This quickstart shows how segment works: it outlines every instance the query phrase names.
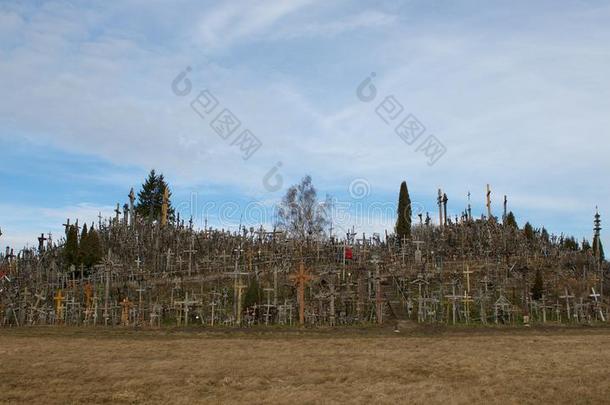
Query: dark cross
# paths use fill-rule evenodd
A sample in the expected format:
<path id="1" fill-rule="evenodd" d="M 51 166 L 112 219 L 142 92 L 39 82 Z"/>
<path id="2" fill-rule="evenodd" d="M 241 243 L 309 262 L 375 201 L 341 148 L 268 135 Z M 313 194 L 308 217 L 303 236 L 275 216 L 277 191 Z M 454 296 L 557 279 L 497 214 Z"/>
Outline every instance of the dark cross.
<path id="1" fill-rule="evenodd" d="M 445 192 L 443 195 L 444 219 L 444 225 L 447 226 L 448 217 L 447 214 L 447 206 L 448 198 Z"/>
<path id="2" fill-rule="evenodd" d="M 114 211 L 116 215 L 115 220 L 117 224 L 118 224 L 121 212 L 120 208 L 120 204 L 118 202 L 116 208 Z"/>
<path id="3" fill-rule="evenodd" d="M 444 222 L 443 219 L 443 214 L 442 205 L 443 197 L 441 189 L 439 187 L 438 191 L 438 195 L 437 202 L 439 209 L 439 226 L 442 227 Z"/>
<path id="4" fill-rule="evenodd" d="M 47 239 L 44 234 L 45 233 L 41 233 L 41 236 L 38 238 L 39 246 L 38 248 L 40 253 L 41 252 L 44 250 L 44 243 Z"/>
<path id="5" fill-rule="evenodd" d="M 125 225 L 128 225 L 129 217 L 129 206 L 128 204 L 124 204 L 123 209 L 123 221 Z"/>
<path id="6" fill-rule="evenodd" d="M 135 222 L 135 209 L 134 211 L 135 195 L 134 190 L 132 187 L 128 196 L 130 202 L 129 205 L 130 221 L 130 225 L 133 225 Z"/>
<path id="7" fill-rule="evenodd" d="M 65 224 L 62 225 L 65 227 L 65 232 L 67 235 L 70 227 L 70 219 L 68 218 Z"/>
<path id="8" fill-rule="evenodd" d="M 468 195 L 468 210 L 467 208 L 468 216 L 468 220 L 472 220 L 472 216 L 471 201 L 471 193 L 469 190 L 467 197 Z"/>
<path id="9" fill-rule="evenodd" d="M 503 207 L 503 223 L 506 219 L 507 215 L 507 197 L 505 194 L 504 198 Z"/>

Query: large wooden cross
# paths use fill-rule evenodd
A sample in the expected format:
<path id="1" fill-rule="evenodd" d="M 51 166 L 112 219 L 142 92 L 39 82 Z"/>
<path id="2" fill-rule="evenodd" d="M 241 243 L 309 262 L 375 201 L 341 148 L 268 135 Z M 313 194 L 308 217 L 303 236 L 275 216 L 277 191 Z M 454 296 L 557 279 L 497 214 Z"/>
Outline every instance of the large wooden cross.
<path id="1" fill-rule="evenodd" d="M 305 306 L 305 287 L 307 283 L 313 280 L 313 276 L 306 271 L 305 266 L 301 261 L 298 272 L 290 276 L 290 279 L 297 284 L 298 291 L 299 309 L 299 317 L 300 325 L 303 326 L 305 322 L 305 312 L 304 314 Z"/>
<path id="2" fill-rule="evenodd" d="M 63 304 L 66 298 L 65 298 L 62 293 L 62 289 L 58 290 L 54 298 L 56 309 L 56 319 L 60 324 L 63 319 L 64 306 Z"/>

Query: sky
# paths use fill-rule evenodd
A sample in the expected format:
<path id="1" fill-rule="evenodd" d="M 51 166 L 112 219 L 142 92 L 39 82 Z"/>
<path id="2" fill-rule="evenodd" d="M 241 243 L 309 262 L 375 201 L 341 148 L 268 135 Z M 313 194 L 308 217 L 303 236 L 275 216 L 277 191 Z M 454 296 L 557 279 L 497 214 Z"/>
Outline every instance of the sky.
<path id="1" fill-rule="evenodd" d="M 173 189 L 173 203 L 186 219 L 192 215 L 196 225 L 233 229 L 240 225 L 274 224 L 273 208 L 288 187 L 309 173 L 321 196 L 332 196 L 334 233 L 392 231 L 400 182 L 407 181 L 416 214 L 428 212 L 437 221 L 436 193 L 440 187 L 448 195 L 450 215 L 459 215 L 468 203 L 469 191 L 475 216 L 485 212 L 486 184 L 491 184 L 493 213 L 501 217 L 504 194 L 520 225 L 528 221 L 551 232 L 591 238 L 596 205 L 604 220 L 610 216 L 609 191 L 604 174 L 610 173 L 610 75 L 610 4 L 600 1 L 355 1 L 351 0 L 231 1 L 0 1 L 0 165 L 0 246 L 35 246 L 38 234 L 51 232 L 57 240 L 67 219 L 91 222 L 112 216 L 117 203 L 125 204 L 130 188 L 138 189 L 151 168 L 163 173 Z M 411 123 L 409 136 L 397 130 Z M 610 244 L 608 232 L 602 231 L 606 245 Z M 236 125 L 225 125 L 228 114 Z"/>

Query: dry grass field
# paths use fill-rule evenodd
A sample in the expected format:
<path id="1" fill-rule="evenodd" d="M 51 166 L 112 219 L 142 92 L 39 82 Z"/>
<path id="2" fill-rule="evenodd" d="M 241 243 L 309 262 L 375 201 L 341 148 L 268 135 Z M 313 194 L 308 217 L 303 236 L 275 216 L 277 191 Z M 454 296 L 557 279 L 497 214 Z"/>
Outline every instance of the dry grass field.
<path id="1" fill-rule="evenodd" d="M 485 403 L 610 403 L 610 328 L 550 329 L 416 329 L 398 334 L 385 329 L 318 331 L 176 331 L 143 331 L 97 329 L 25 328 L 0 331 L 0 403 L 253 403 L 373 403 L 437 403 L 462 404 Z"/>

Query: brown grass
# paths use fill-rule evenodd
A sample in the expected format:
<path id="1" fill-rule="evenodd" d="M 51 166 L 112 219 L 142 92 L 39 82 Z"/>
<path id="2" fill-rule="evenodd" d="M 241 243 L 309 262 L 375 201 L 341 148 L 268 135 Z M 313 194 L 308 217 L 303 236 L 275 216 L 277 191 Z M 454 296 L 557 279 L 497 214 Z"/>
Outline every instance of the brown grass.
<path id="1" fill-rule="evenodd" d="M 142 331 L 43 328 L 37 329 L 0 330 L 0 403 L 277 403 L 281 404 L 320 403 L 606 403 L 610 400 L 610 329 L 454 330 L 440 329 L 417 330 L 397 335 L 387 330 L 350 330 L 319 332 L 278 331 L 273 333 L 261 332 Z"/>

